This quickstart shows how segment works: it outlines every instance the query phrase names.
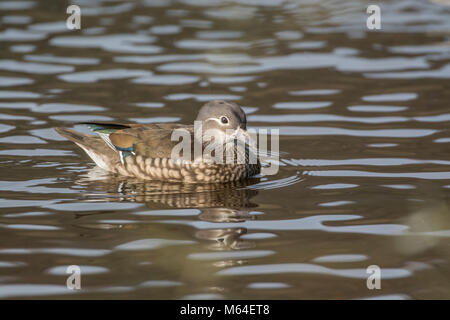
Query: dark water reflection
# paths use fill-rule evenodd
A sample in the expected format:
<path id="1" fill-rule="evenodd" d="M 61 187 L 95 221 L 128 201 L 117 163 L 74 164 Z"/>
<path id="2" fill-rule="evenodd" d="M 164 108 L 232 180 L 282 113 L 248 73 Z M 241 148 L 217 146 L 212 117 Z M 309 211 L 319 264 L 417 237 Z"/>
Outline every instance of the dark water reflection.
<path id="1" fill-rule="evenodd" d="M 448 197 L 450 188 L 449 108 L 450 48 L 450 7 L 445 0 L 421 1 L 383 1 L 381 31 L 367 31 L 365 10 L 371 1 L 188 1 L 74 1 L 82 8 L 82 30 L 70 31 L 65 28 L 67 1 L 0 1 L 0 274 L 0 298 L 257 298 L 280 299 L 334 298 L 450 298 L 449 248 L 450 222 Z M 280 128 L 280 173 L 237 184 L 198 186 L 141 182 L 107 175 L 93 166 L 89 158 L 51 129 L 81 121 L 192 122 L 200 105 L 205 101 L 220 98 L 243 104 L 251 128 Z M 66 289 L 66 266 L 79 265 L 82 271 L 82 291 Z M 382 290 L 368 290 L 366 268 L 372 264 L 382 267 Z M 81 125 L 74 128 L 87 132 Z"/>

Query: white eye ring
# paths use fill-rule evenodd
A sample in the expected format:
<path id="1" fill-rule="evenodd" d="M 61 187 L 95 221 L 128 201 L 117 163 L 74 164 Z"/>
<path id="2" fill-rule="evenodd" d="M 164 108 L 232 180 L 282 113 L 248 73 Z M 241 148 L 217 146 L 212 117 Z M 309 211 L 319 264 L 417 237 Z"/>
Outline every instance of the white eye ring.
<path id="1" fill-rule="evenodd" d="M 229 123 L 229 119 L 225 116 L 223 116 L 220 118 L 220 122 L 223 124 L 227 124 Z"/>

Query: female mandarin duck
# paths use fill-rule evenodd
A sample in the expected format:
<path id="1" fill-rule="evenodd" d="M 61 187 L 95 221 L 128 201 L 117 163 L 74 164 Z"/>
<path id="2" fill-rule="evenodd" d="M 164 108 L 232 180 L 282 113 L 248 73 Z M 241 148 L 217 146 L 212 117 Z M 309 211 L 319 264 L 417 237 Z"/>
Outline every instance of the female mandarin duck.
<path id="1" fill-rule="evenodd" d="M 207 103 L 200 109 L 196 120 L 201 124 L 201 130 L 194 129 L 194 125 L 170 124 L 124 124 L 102 123 L 84 123 L 100 136 L 83 134 L 66 128 L 54 128 L 58 133 L 75 143 L 84 150 L 97 165 L 105 170 L 126 176 L 136 177 L 141 179 L 193 183 L 206 183 L 225 182 L 241 180 L 260 173 L 261 166 L 259 161 L 246 143 L 245 138 L 249 138 L 246 127 L 246 114 L 237 104 L 216 100 Z M 236 161 L 239 155 L 238 151 L 231 161 L 213 161 L 209 158 L 204 158 L 204 151 L 209 147 L 205 141 L 211 141 L 211 132 L 214 138 L 213 146 L 220 146 L 219 150 L 224 150 L 231 141 L 236 151 L 236 142 L 243 141 L 245 146 L 242 161 Z M 179 158 L 174 158 L 172 151 L 179 141 L 173 141 L 172 136 L 174 130 L 183 130 L 188 133 L 191 152 L 194 148 L 194 144 L 199 143 L 201 151 L 201 157 Z"/>

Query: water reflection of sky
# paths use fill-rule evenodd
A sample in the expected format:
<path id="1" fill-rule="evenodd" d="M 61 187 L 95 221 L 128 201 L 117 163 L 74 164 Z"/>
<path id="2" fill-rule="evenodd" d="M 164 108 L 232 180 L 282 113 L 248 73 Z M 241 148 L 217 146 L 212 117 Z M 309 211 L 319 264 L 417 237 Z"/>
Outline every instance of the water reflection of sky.
<path id="1" fill-rule="evenodd" d="M 141 298 L 299 298 L 399 299 L 446 298 L 449 265 L 447 243 L 450 227 L 448 217 L 449 166 L 448 101 L 450 8 L 439 1 L 386 1 L 382 3 L 382 30 L 369 32 L 366 27 L 368 1 L 319 2 L 274 0 L 254 1 L 170 1 L 148 0 L 135 2 L 75 1 L 82 9 L 82 30 L 72 32 L 65 27 L 65 3 L 54 7 L 45 1 L 0 1 L 0 129 L 0 297 L 65 297 L 73 294 L 86 298 L 135 296 Z M 213 99 L 228 99 L 244 106 L 250 128 L 280 129 L 280 172 L 275 176 L 262 176 L 245 184 L 225 186 L 186 186 L 141 182 L 105 176 L 78 150 L 53 131 L 54 126 L 74 127 L 81 132 L 90 132 L 84 126 L 73 124 L 82 121 L 192 122 L 200 104 Z M 82 292 L 67 291 L 65 270 L 68 264 L 80 264 L 84 278 Z M 380 293 L 366 289 L 367 265 L 381 265 L 384 284 Z"/>

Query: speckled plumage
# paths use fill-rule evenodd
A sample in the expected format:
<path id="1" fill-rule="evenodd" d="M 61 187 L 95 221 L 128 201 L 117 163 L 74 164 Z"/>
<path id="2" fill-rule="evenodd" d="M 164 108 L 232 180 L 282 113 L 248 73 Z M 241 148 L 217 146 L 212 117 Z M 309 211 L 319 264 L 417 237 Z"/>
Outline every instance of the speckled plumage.
<path id="1" fill-rule="evenodd" d="M 172 148 L 179 142 L 170 140 L 173 130 L 182 128 L 187 130 L 194 140 L 194 130 L 192 125 L 173 124 L 128 124 L 88 123 L 91 129 L 103 136 L 88 135 L 64 128 L 54 128 L 58 133 L 77 144 L 103 169 L 121 175 L 147 180 L 154 180 L 193 183 L 210 183 L 236 181 L 248 178 L 259 173 L 261 167 L 259 161 L 253 164 L 249 162 L 249 148 L 245 150 L 245 160 L 242 164 L 235 161 L 231 163 L 226 163 L 203 162 L 175 160 L 171 158 Z M 222 113 L 226 114 L 227 109 L 235 109 L 244 114 L 243 123 L 235 124 L 246 129 L 245 114 L 239 106 L 221 101 L 213 101 L 203 107 L 201 111 L 206 114 L 205 117 L 211 116 L 219 112 L 219 118 Z M 212 109 L 211 105 L 214 109 L 213 114 L 206 113 Z M 219 111 L 224 104 L 224 112 Z M 232 119 L 232 114 L 228 116 Z"/>

